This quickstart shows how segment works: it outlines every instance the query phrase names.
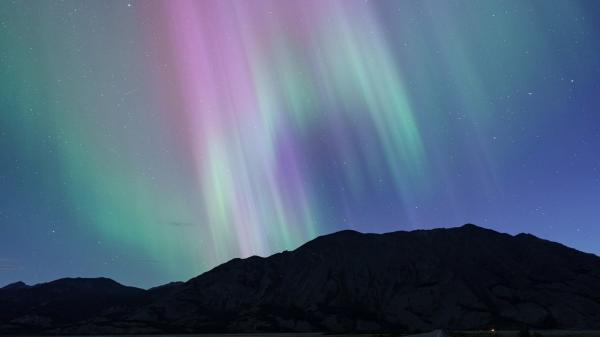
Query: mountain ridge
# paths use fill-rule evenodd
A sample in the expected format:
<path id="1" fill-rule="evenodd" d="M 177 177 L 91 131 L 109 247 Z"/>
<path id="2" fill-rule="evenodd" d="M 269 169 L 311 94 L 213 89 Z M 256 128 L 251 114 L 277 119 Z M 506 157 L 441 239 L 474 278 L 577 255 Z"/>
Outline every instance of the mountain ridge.
<path id="1" fill-rule="evenodd" d="M 522 236 L 531 237 L 568 248 L 584 254 L 595 256 L 600 258 L 600 256 L 594 253 L 580 250 L 569 246 L 562 243 L 545 239 L 538 236 L 532 233 L 522 232 L 516 234 L 512 234 L 501 232 L 488 228 L 476 225 L 477 224 L 468 223 L 460 226 L 448 227 L 440 227 L 428 229 L 401 230 L 381 233 L 371 232 L 362 232 L 352 229 L 345 229 L 330 233 L 318 236 L 297 247 L 295 250 L 315 240 L 322 238 L 347 232 L 365 235 L 385 235 L 399 233 L 414 233 L 426 231 L 443 230 L 451 230 L 465 228 L 471 228 L 494 232 L 499 234 L 506 235 L 513 237 L 518 237 Z M 22 280 L 15 281 L 7 284 L 0 288 L 2 289 L 14 286 L 22 286 L 31 287 L 56 281 L 66 279 L 108 279 L 123 285 L 123 283 L 107 277 L 64 277 L 57 279 L 43 282 L 39 282 L 34 284 L 29 284 Z M 288 250 L 282 250 L 284 251 L 274 253 L 268 256 L 254 255 L 242 258 L 238 257 L 230 259 L 192 278 L 197 277 L 221 265 L 229 262 L 233 260 L 243 260 L 254 257 L 265 258 L 290 251 Z M 188 281 L 173 281 L 166 283 L 148 287 L 141 287 L 133 285 L 127 287 L 132 287 L 140 289 L 149 290 L 160 288 L 168 285 L 184 283 Z"/>
<path id="2" fill-rule="evenodd" d="M 90 283 L 104 290 L 102 296 L 121 294 L 127 301 L 115 297 L 110 301 L 99 301 L 94 312 L 72 319 L 58 319 L 32 304 L 25 314 L 4 308 L 1 301 L 10 293 L 28 293 L 36 289 L 46 289 L 51 282 L 33 286 L 19 285 L 12 288 L 0 288 L 0 333 L 123 333 L 317 331 L 345 332 L 352 331 L 415 331 L 439 328 L 456 329 L 517 328 L 525 325 L 542 328 L 600 328 L 600 258 L 530 234 L 511 235 L 468 224 L 460 227 L 394 232 L 379 234 L 346 230 L 318 237 L 291 251 L 285 251 L 266 257 L 253 256 L 243 259 L 233 259 L 185 282 L 172 283 L 146 290 L 124 286 L 109 279 L 69 279 L 61 283 Z"/>

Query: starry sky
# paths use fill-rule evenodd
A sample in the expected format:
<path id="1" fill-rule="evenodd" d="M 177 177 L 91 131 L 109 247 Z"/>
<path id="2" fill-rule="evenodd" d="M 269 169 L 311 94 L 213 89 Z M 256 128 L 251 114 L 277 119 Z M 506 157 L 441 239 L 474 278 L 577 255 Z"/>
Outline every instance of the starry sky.
<path id="1" fill-rule="evenodd" d="M 368 233 L 455 226 L 470 222 L 508 233 L 526 232 L 600 255 L 600 2 L 594 0 L 378 1 L 333 0 L 263 1 L 160 0 L 132 1 L 4 1 L 0 1 L 0 285 L 19 280 L 33 284 L 67 276 L 107 276 L 126 284 L 147 287 L 194 276 L 232 258 L 268 254 L 295 247 L 317 236 L 348 228 Z"/>

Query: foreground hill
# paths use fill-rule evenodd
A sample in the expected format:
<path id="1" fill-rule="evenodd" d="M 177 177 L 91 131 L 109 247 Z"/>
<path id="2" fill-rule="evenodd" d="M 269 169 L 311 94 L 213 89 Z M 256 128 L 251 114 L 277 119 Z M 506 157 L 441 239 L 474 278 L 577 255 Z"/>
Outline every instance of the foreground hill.
<path id="1" fill-rule="evenodd" d="M 40 332 L 74 324 L 91 319 L 105 313 L 106 317 L 124 317 L 143 305 L 150 303 L 150 298 L 145 290 L 124 286 L 112 280 L 105 278 L 90 279 L 78 278 L 67 278 L 32 286 L 28 286 L 21 282 L 15 283 L 0 289 L 0 332 L 4 333 L 19 332 Z"/>
<path id="2" fill-rule="evenodd" d="M 147 291 L 129 288 L 120 300 L 110 304 L 106 302 L 92 310 L 72 316 L 30 305 L 26 315 L 33 315 L 46 325 L 28 325 L 29 332 L 85 333 L 251 331 L 409 331 L 439 329 L 519 328 L 524 325 L 540 328 L 600 329 L 600 258 L 526 234 L 512 236 L 470 225 L 458 228 L 372 234 L 344 231 L 320 237 L 291 252 L 284 252 L 265 258 L 234 259 L 184 283 L 177 283 Z M 14 285 L 8 290 L 0 290 L 0 314 L 7 311 L 2 293 L 31 292 L 33 287 Z M 21 313 L 0 316 L 0 328 L 22 318 Z M 68 310 L 74 310 L 80 303 L 73 303 Z"/>

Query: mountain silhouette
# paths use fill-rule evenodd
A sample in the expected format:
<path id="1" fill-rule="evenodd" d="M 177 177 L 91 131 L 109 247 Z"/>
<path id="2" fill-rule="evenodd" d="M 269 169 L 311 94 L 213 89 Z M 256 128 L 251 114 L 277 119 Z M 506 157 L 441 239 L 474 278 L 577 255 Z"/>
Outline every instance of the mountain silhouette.
<path id="1" fill-rule="evenodd" d="M 0 289 L 0 333 L 125 333 L 304 331 L 346 332 L 351 331 L 424 331 L 438 328 L 457 329 L 519 328 L 523 326 L 552 329 L 600 329 L 600 258 L 527 234 L 513 236 L 471 225 L 458 228 L 392 232 L 384 234 L 365 234 L 348 230 L 316 238 L 293 251 L 287 251 L 264 258 L 255 256 L 244 259 L 234 259 L 184 283 L 174 283 L 148 290 L 126 287 L 107 279 L 66 279 L 29 287 L 24 285 Z"/>

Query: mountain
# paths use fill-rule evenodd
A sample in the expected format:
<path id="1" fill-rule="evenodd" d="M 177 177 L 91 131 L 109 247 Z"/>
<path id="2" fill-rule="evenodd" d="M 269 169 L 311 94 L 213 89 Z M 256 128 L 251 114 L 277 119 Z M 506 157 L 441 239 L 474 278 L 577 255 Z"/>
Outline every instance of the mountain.
<path id="1" fill-rule="evenodd" d="M 127 287 L 107 278 L 96 278 L 92 279 L 78 278 L 65 278 L 54 281 L 33 286 L 28 286 L 21 282 L 0 289 L 0 333 L 10 333 L 52 331 L 77 323 L 104 316 L 108 318 L 119 318 L 130 314 L 136 309 L 150 302 L 148 294 L 145 290 L 132 287 Z"/>
<path id="2" fill-rule="evenodd" d="M 21 289 L 29 287 L 28 285 L 23 282 L 19 281 L 19 282 L 12 283 L 2 288 L 0 288 L 0 290 L 4 289 L 5 290 L 12 290 Z"/>
<path id="3" fill-rule="evenodd" d="M 439 328 L 456 329 L 519 328 L 524 325 L 541 328 L 600 329 L 600 258 L 527 234 L 513 236 L 470 225 L 457 228 L 371 234 L 343 231 L 317 238 L 293 251 L 279 253 L 265 258 L 234 259 L 184 283 L 175 283 L 145 291 L 116 284 L 94 287 L 93 291 L 84 292 L 84 296 L 107 299 L 92 307 L 81 308 L 82 301 L 68 301 L 72 294 L 49 295 L 47 290 L 31 296 L 35 288 L 48 289 L 48 284 L 10 290 L 0 289 L 0 332 L 26 331 L 30 332 L 81 333 L 312 331 L 413 331 Z M 26 305 L 8 315 L 4 292 L 12 295 L 13 303 L 22 298 Z M 29 317 L 28 330 L 4 328 L 23 320 L 22 316 Z M 56 305 L 66 300 L 70 305 Z"/>
<path id="4" fill-rule="evenodd" d="M 525 324 L 536 327 L 557 328 L 600 328 L 600 258 L 525 234 L 512 236 L 470 225 L 459 228 L 373 234 L 344 231 L 318 238 L 291 252 L 285 252 L 266 258 L 235 259 L 187 282 L 174 293 L 138 312 L 134 317 L 145 320 L 166 322 L 185 331 L 241 331 L 286 330 L 349 331 L 364 330 L 429 330 L 434 328 L 475 329 L 494 327 L 519 327 Z"/>

